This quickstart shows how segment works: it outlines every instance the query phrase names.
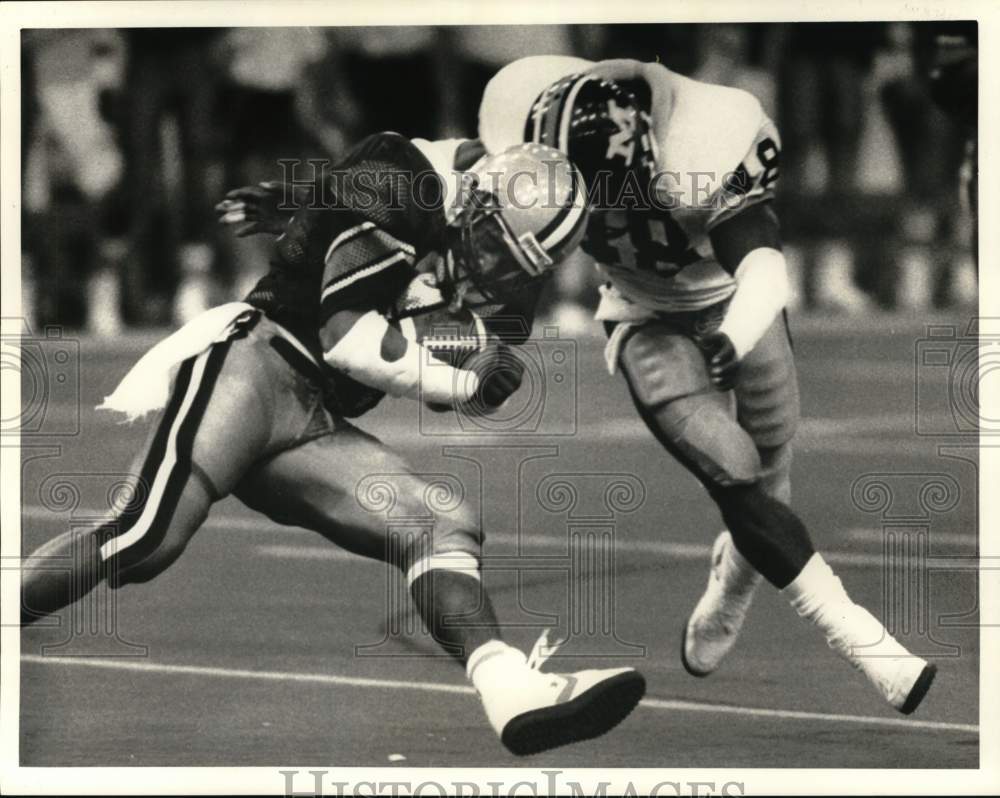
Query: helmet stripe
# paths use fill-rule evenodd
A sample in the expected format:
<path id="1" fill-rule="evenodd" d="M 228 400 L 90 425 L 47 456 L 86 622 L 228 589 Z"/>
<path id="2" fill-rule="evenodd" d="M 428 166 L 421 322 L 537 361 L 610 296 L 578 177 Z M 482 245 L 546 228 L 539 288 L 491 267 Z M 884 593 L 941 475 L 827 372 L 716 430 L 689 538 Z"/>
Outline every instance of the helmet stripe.
<path id="1" fill-rule="evenodd" d="M 546 237 L 540 239 L 542 246 L 550 252 L 557 248 L 565 241 L 569 239 L 572 233 L 576 231 L 580 222 L 586 217 L 585 206 L 581 203 L 574 202 L 563 217 L 561 224 Z"/>
<path id="2" fill-rule="evenodd" d="M 567 86 L 560 88 L 558 94 L 554 94 L 552 99 L 545 113 L 544 126 L 544 133 L 540 142 L 552 147 L 557 147 L 557 137 L 559 120 L 561 115 L 566 96 Z"/>
<path id="3" fill-rule="evenodd" d="M 545 90 L 536 100 L 532 107 L 532 110 L 526 125 L 524 140 L 540 144 L 540 137 L 541 125 L 544 114 L 543 109 L 543 100 L 546 94 Z"/>
<path id="4" fill-rule="evenodd" d="M 581 223 L 586 217 L 586 200 L 578 176 L 577 170 L 573 168 L 571 174 L 572 183 L 569 202 L 539 234 L 538 238 L 545 249 L 551 251 L 558 247 L 578 230 Z"/>
<path id="5" fill-rule="evenodd" d="M 558 149 L 567 154 L 569 153 L 569 135 L 570 123 L 572 118 L 576 97 L 583 85 L 594 78 L 588 76 L 582 76 L 573 83 L 561 108 L 559 134 L 557 147 Z"/>
<path id="6" fill-rule="evenodd" d="M 578 191 L 577 170 L 571 166 L 570 171 L 571 184 L 569 195 L 570 204 L 564 204 L 554 216 L 539 232 L 537 237 L 544 245 L 554 230 L 561 226 L 565 218 L 572 211 L 572 203 L 576 202 Z"/>

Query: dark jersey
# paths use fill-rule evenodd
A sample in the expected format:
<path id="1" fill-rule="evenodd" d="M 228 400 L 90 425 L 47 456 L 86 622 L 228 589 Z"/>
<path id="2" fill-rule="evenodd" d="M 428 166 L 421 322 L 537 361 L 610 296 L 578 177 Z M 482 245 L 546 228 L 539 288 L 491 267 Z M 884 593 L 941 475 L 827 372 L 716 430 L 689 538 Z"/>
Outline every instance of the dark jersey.
<path id="1" fill-rule="evenodd" d="M 324 170 L 315 187 L 315 201 L 295 213 L 276 243 L 276 252 L 269 271 L 245 299 L 291 332 L 322 362 L 320 329 L 332 315 L 343 310 L 387 312 L 416 274 L 416 264 L 429 253 L 444 253 L 446 242 L 441 180 L 423 154 L 407 139 L 391 132 L 366 137 L 337 166 Z M 383 394 L 328 368 L 332 384 L 331 399 L 340 415 L 358 416 L 382 399 Z"/>

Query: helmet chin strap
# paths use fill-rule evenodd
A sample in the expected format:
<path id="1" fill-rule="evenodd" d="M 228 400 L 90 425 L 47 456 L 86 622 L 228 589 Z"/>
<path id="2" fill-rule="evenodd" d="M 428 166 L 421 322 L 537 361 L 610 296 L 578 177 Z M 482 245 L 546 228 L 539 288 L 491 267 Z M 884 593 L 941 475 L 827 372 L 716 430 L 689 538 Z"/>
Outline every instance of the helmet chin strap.
<path id="1" fill-rule="evenodd" d="M 448 304 L 448 310 L 453 313 L 459 311 L 463 306 L 464 292 L 464 285 L 459 285 L 455 272 L 457 267 L 452 250 L 449 248 L 437 264 L 435 269 L 438 287 Z"/>

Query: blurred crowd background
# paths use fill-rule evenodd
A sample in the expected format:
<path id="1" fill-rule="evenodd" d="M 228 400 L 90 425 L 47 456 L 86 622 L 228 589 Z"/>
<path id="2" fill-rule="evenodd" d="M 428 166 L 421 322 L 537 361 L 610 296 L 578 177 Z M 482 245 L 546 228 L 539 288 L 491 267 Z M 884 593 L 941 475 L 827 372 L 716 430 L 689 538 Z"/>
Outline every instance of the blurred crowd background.
<path id="1" fill-rule="evenodd" d="M 679 73 L 752 91 L 777 123 L 784 139 L 778 204 L 799 308 L 860 314 L 878 306 L 914 313 L 976 302 L 977 286 L 974 234 L 976 87 L 975 23 L 820 23 L 435 27 L 31 30 L 22 33 L 23 299 L 25 314 L 36 324 L 56 323 L 112 336 L 125 327 L 181 323 L 210 305 L 241 296 L 267 267 L 269 246 L 260 236 L 240 241 L 216 224 L 212 208 L 229 188 L 279 177 L 278 158 L 335 158 L 368 133 L 387 130 L 428 138 L 475 135 L 481 90 L 499 67 L 523 55 L 546 53 L 659 60 Z M 565 269 L 549 300 L 554 311 L 581 316 L 594 301 L 592 269 Z"/>

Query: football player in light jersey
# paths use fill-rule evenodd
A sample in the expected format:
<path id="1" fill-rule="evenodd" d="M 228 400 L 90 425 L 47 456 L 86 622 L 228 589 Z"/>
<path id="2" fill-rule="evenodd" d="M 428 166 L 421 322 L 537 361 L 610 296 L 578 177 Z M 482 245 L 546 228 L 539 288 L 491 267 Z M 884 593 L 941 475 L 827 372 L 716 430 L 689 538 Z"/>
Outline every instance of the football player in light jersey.
<path id="1" fill-rule="evenodd" d="M 779 135 L 753 96 L 740 90 L 694 81 L 657 64 L 624 59 L 595 63 L 572 57 L 544 56 L 520 59 L 501 70 L 486 87 L 480 110 L 480 140 L 489 153 L 520 141 L 542 142 L 567 154 L 587 180 L 592 210 L 583 247 L 606 279 L 597 315 L 608 331 L 607 362 L 611 371 L 621 370 L 637 410 L 657 440 L 706 486 L 728 527 L 714 542 L 708 586 L 686 623 L 681 654 L 684 667 L 696 677 L 715 672 L 736 641 L 761 575 L 786 596 L 797 613 L 821 629 L 832 649 L 865 674 L 893 708 L 912 713 L 930 687 L 936 668 L 903 648 L 873 615 L 850 599 L 840 580 L 813 547 L 803 522 L 789 509 L 791 444 L 799 414 L 799 396 L 784 309 L 789 290 L 776 217 L 770 203 L 778 176 Z"/>
<path id="2" fill-rule="evenodd" d="M 447 205 L 431 163 L 410 141 L 396 134 L 379 134 L 362 141 L 333 172 L 325 172 L 309 202 L 282 224 L 272 268 L 245 301 L 210 309 L 148 352 L 104 405 L 136 418 L 156 409 L 158 416 L 137 465 L 132 501 L 105 524 L 83 534 L 68 532 L 43 545 L 24 563 L 22 623 L 27 624 L 82 597 L 105 579 L 113 587 L 150 581 L 180 556 L 215 501 L 231 494 L 277 523 L 306 527 L 354 553 L 386 561 L 404 572 L 417 610 L 435 639 L 464 666 L 501 741 L 515 754 L 528 754 L 603 734 L 627 716 L 644 694 L 645 680 L 632 668 L 586 670 L 566 675 L 543 673 L 539 667 L 554 649 L 542 638 L 530 658 L 505 642 L 478 573 L 483 532 L 465 505 L 447 513 L 424 506 L 429 484 L 390 449 L 346 420 L 364 413 L 388 394 L 487 411 L 500 405 L 517 387 L 519 376 L 491 365 L 504 344 L 489 338 L 491 319 L 479 319 L 480 335 L 494 342 L 459 363 L 420 368 L 427 352 L 414 335 L 418 321 L 412 313 L 493 302 L 530 316 L 540 281 L 580 242 L 588 215 L 582 181 L 564 156 L 539 145 L 522 144 L 480 162 L 479 180 L 455 206 Z M 389 533 L 382 515 L 365 511 L 364 485 L 373 478 L 375 493 L 394 492 L 394 511 L 412 517 L 436 516 L 431 536 L 402 539 Z M 556 196 L 555 203 L 520 203 L 504 191 L 503 176 L 534 173 L 541 196 Z M 269 230 L 242 199 L 232 198 L 221 205 L 222 222 L 245 225 L 243 233 Z M 52 556 L 74 563 L 72 572 L 45 568 Z M 496 191 L 484 181 L 500 176 Z"/>

